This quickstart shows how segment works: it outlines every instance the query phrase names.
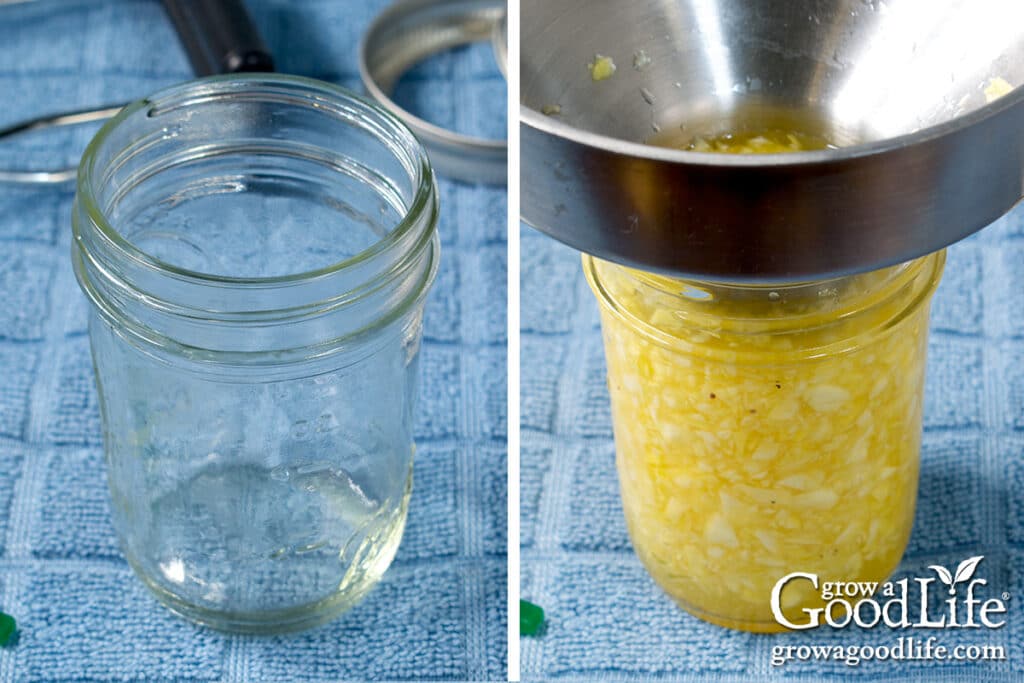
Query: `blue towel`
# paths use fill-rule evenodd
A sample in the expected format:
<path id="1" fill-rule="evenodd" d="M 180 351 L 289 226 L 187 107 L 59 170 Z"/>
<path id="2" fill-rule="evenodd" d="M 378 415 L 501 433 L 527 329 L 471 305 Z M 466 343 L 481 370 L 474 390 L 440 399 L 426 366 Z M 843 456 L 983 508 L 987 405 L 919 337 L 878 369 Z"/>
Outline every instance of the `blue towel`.
<path id="1" fill-rule="evenodd" d="M 948 268 L 933 303 L 919 500 L 912 537 L 896 578 L 936 576 L 930 565 L 953 567 L 970 556 L 985 556 L 976 573 L 988 581 L 987 598 L 1009 593 L 1007 626 L 992 630 L 909 631 L 916 637 L 935 635 L 946 645 L 990 644 L 1005 647 L 1006 662 L 880 662 L 792 661 L 779 667 L 770 664 L 773 647 L 791 645 L 890 645 L 902 634 L 883 626 L 872 629 L 817 630 L 768 636 L 732 631 L 707 624 L 683 612 L 653 583 L 632 551 L 620 507 L 597 304 L 582 276 L 579 254 L 524 226 L 522 242 L 521 493 L 522 596 L 545 607 L 549 621 L 545 635 L 522 639 L 521 664 L 523 680 L 707 681 L 820 680 L 961 681 L 1024 681 L 1024 615 L 1017 604 L 1024 600 L 1024 288 L 1024 211 L 1024 207 L 948 250 Z"/>
<path id="2" fill-rule="evenodd" d="M 363 679 L 504 679 L 506 666 L 505 231 L 506 199 L 504 188 L 474 186 L 441 180 L 443 265 L 426 310 L 414 489 L 405 536 L 393 567 L 364 602 L 336 621 L 303 634 L 269 638 L 225 635 L 179 620 L 158 604 L 132 574 L 121 555 L 110 524 L 97 405 L 85 331 L 87 309 L 69 264 L 71 189 L 27 188 L 0 184 L 0 492 L 0 608 L 18 618 L 20 637 L 16 646 L 0 649 L 0 682 L 85 680 L 324 681 Z M 0 127 L 39 114 L 137 98 L 192 76 L 173 30 L 156 0 L 48 1 L 0 7 Z M 387 2 L 251 0 L 247 3 L 282 71 L 317 77 L 358 89 L 357 43 L 372 18 Z M 431 60 L 403 80 L 396 98 L 427 118 L 472 134 L 504 137 L 505 84 L 486 45 Z M 0 168 L 73 164 L 91 132 L 79 130 L 59 135 L 32 136 L 0 145 Z"/>

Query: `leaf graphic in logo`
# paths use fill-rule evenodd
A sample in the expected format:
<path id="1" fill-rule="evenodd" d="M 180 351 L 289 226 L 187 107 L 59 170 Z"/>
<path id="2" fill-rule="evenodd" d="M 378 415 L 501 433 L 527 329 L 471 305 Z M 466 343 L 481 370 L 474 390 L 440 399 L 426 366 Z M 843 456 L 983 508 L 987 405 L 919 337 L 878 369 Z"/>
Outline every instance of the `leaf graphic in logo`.
<path id="1" fill-rule="evenodd" d="M 984 556 L 975 556 L 962 561 L 958 566 L 953 581 L 954 583 L 965 582 L 969 580 L 973 575 L 978 565 L 982 560 Z"/>
<path id="2" fill-rule="evenodd" d="M 929 568 L 935 570 L 942 582 L 949 587 L 949 593 L 953 595 L 954 591 L 953 585 L 954 579 L 950 572 L 944 567 L 937 565 L 930 565 Z"/>

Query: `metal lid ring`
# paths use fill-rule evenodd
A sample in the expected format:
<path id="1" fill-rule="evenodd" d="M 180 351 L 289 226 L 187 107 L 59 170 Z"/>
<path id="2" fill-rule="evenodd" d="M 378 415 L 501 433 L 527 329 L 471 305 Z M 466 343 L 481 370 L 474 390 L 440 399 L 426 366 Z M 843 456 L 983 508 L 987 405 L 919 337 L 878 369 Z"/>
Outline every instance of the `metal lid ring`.
<path id="1" fill-rule="evenodd" d="M 410 0 L 392 5 L 375 19 L 364 36 L 360 48 L 360 73 L 365 88 L 374 99 L 401 118 L 422 141 L 435 168 L 442 174 L 464 181 L 505 184 L 507 176 L 507 142 L 464 135 L 430 123 L 406 111 L 391 99 L 391 94 L 400 79 L 412 66 L 437 53 L 472 42 L 492 42 L 506 12 L 504 1 L 492 0 Z"/>

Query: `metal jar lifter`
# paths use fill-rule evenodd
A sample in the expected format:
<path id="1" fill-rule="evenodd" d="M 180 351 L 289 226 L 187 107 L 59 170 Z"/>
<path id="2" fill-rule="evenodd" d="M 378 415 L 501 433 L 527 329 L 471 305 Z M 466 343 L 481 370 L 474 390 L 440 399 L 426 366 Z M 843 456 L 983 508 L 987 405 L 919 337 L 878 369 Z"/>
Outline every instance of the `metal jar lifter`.
<path id="1" fill-rule="evenodd" d="M 446 175 L 463 181 L 504 184 L 507 172 L 507 143 L 503 140 L 490 140 L 466 135 L 431 124 L 400 107 L 391 96 L 400 78 L 417 63 L 451 48 L 475 42 L 491 42 L 499 68 L 505 74 L 507 49 L 507 18 L 504 0 L 406 0 L 389 5 L 373 22 L 360 44 L 359 55 L 360 73 L 368 94 L 403 120 L 425 144 L 435 167 Z M 164 0 L 164 4 L 197 76 L 245 72 L 272 72 L 276 68 L 242 0 Z M 126 104 L 120 103 L 41 116 L 0 129 L 0 140 L 39 130 L 104 121 L 118 113 Z M 28 184 L 61 184 L 75 179 L 78 170 L 74 166 L 60 169 L 0 169 L 0 182 Z"/>
<path id="2" fill-rule="evenodd" d="M 241 0 L 164 0 L 164 6 L 175 28 L 197 76 L 246 72 L 274 72 L 273 60 Z M 104 121 L 116 115 L 127 104 L 123 102 L 78 110 L 45 115 L 0 129 L 0 140 L 29 132 Z M 0 169 L 0 182 L 27 184 L 60 184 L 76 179 L 77 167 L 71 167 L 58 169 Z"/>

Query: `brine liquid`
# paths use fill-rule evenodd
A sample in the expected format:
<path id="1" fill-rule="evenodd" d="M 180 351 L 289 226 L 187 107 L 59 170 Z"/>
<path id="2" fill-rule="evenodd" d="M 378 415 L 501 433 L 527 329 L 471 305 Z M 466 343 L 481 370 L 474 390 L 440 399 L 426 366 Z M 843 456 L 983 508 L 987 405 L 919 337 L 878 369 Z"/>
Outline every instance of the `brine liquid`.
<path id="1" fill-rule="evenodd" d="M 765 154 L 821 150 L 838 148 L 831 141 L 822 135 L 802 131 L 771 128 L 744 130 L 707 135 L 695 135 L 680 128 L 675 128 L 660 133 L 647 141 L 651 145 L 691 151 L 730 154 Z"/>
<path id="2" fill-rule="evenodd" d="M 237 613 L 278 614 L 283 622 L 307 618 L 303 613 L 353 605 L 378 580 L 393 558 L 403 532 L 409 488 L 395 499 L 377 499 L 366 486 L 334 462 L 312 460 L 299 466 L 266 468 L 249 463 L 219 465 L 205 468 L 152 502 L 132 550 L 142 550 L 140 555 L 128 552 L 130 562 L 144 570 L 143 577 L 172 608 L 205 622 L 204 609 L 214 613 L 224 603 L 236 606 Z M 252 620 L 232 625 L 254 631 L 264 628 Z"/>

